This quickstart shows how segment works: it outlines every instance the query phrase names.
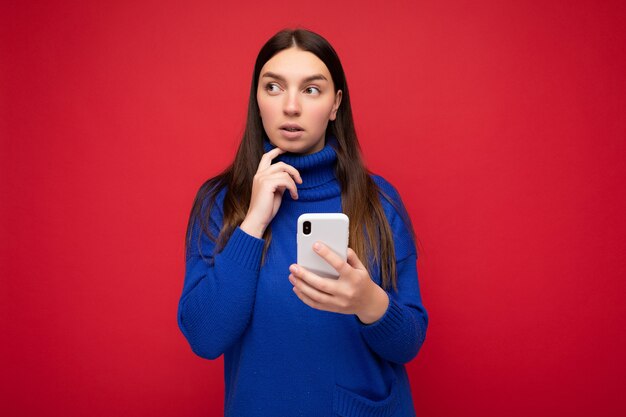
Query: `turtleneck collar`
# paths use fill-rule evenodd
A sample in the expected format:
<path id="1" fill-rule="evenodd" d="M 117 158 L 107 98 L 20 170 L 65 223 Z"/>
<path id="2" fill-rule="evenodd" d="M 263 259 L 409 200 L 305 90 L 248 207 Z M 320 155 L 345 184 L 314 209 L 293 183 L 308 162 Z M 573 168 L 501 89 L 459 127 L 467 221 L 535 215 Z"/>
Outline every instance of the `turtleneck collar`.
<path id="1" fill-rule="evenodd" d="M 276 162 L 281 161 L 296 168 L 300 174 L 303 180 L 302 184 L 297 184 L 299 200 L 306 201 L 340 195 L 340 188 L 335 176 L 335 169 L 337 157 L 335 146 L 339 146 L 337 140 L 332 134 L 328 134 L 325 139 L 325 144 L 324 148 L 317 152 L 306 155 L 287 152 L 278 156 L 272 161 Z M 264 138 L 264 152 L 268 152 L 276 147 L 270 143 L 266 135 Z M 285 193 L 283 198 L 290 198 L 289 193 Z"/>

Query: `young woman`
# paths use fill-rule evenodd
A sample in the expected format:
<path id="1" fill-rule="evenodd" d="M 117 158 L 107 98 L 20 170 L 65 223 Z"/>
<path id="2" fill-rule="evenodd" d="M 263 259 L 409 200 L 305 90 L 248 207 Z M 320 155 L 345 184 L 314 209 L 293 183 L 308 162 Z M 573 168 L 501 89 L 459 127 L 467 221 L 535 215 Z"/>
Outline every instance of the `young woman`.
<path id="1" fill-rule="evenodd" d="M 193 204 L 186 236 L 186 274 L 178 311 L 178 325 L 196 355 L 213 360 L 224 354 L 225 415 L 250 417 L 333 416 L 415 416 L 405 364 L 416 356 L 425 338 L 428 316 L 421 299 L 416 268 L 417 253 L 411 224 L 397 191 L 384 179 L 368 172 L 363 164 L 353 122 L 347 83 L 339 58 L 330 44 L 318 34 L 302 29 L 280 31 L 261 48 L 254 67 L 246 127 L 234 161 L 226 170 L 202 185 Z M 296 220 L 302 213 L 343 212 L 350 218 L 350 242 L 347 263 L 322 244 L 315 248 L 318 254 L 339 272 L 338 280 L 320 277 L 296 264 Z"/>

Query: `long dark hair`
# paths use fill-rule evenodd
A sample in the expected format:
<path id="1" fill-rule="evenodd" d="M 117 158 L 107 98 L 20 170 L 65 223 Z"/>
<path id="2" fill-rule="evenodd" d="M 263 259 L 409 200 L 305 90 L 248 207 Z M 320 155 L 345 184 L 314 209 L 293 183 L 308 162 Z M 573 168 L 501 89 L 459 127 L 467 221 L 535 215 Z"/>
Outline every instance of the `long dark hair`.
<path id="1" fill-rule="evenodd" d="M 329 121 L 326 133 L 336 136 L 338 144 L 336 151 L 338 157 L 335 172 L 341 188 L 342 209 L 350 219 L 350 246 L 367 266 L 371 276 L 375 264 L 381 265 L 381 287 L 388 289 L 391 285 L 397 291 L 395 254 L 392 233 L 379 198 L 379 194 L 392 203 L 392 199 L 377 186 L 370 176 L 363 162 L 353 120 L 349 91 L 342 65 L 335 51 L 325 38 L 309 30 L 299 28 L 281 30 L 265 43 L 258 54 L 253 71 L 245 130 L 234 160 L 224 171 L 204 183 L 198 191 L 191 211 L 186 234 L 186 253 L 189 249 L 194 225 L 199 220 L 202 231 L 216 243 L 216 253 L 221 251 L 237 226 L 244 220 L 249 206 L 253 179 L 264 151 L 263 144 L 264 131 L 257 101 L 257 91 L 260 72 L 265 63 L 280 51 L 293 47 L 315 54 L 327 67 L 332 77 L 335 91 L 342 90 L 342 100 L 334 121 Z M 223 206 L 223 224 L 217 237 L 210 232 L 209 216 L 217 195 L 225 186 L 226 190 Z M 271 224 L 264 233 L 265 244 L 263 259 L 271 240 Z M 403 210 L 398 210 L 401 214 L 415 241 L 415 237 L 409 217 Z M 210 203 L 203 211 L 205 199 Z M 197 243 L 200 248 L 200 235 Z"/>

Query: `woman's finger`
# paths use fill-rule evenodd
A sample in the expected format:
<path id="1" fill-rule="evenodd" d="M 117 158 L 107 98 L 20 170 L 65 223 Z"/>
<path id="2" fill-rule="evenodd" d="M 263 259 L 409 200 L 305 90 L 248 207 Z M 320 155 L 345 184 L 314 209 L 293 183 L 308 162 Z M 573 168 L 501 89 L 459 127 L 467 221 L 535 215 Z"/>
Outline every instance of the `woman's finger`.
<path id="1" fill-rule="evenodd" d="M 366 268 L 358 257 L 356 253 L 351 248 L 347 248 L 347 261 L 353 268 L 366 270 Z"/>
<path id="2" fill-rule="evenodd" d="M 314 251 L 319 255 L 329 264 L 341 275 L 347 271 L 351 266 L 345 261 L 335 252 L 322 242 L 316 241 L 313 246 Z"/>
<path id="3" fill-rule="evenodd" d="M 283 172 L 283 173 L 273 175 L 265 178 L 264 183 L 268 184 L 273 190 L 277 190 L 280 188 L 285 188 L 289 190 L 291 196 L 294 200 L 298 199 L 297 187 L 295 183 L 289 174 Z"/>
<path id="4" fill-rule="evenodd" d="M 302 285 L 312 288 L 317 292 L 333 296 L 337 291 L 338 285 L 337 281 L 321 277 L 312 272 L 309 271 L 298 265 L 294 264 L 290 266 L 290 273 L 302 281 Z"/>
<path id="5" fill-rule="evenodd" d="M 333 295 L 322 291 L 310 285 L 305 281 L 301 278 L 296 278 L 293 274 L 289 274 L 289 279 L 292 284 L 300 293 L 306 295 L 310 299 L 321 305 L 325 305 L 328 306 L 334 304 L 334 299 Z"/>
<path id="6" fill-rule="evenodd" d="M 284 172 L 288 172 L 292 177 L 295 181 L 301 184 L 302 183 L 302 179 L 297 169 L 292 166 L 285 163 L 281 161 L 273 164 L 265 170 L 265 173 Z"/>
<path id="7" fill-rule="evenodd" d="M 304 303 L 310 307 L 315 309 L 322 310 L 322 306 L 318 303 L 311 299 L 296 287 L 294 285 L 293 290 L 297 297 Z"/>
<path id="8" fill-rule="evenodd" d="M 286 152 L 286 151 L 280 148 L 275 148 L 270 151 L 264 154 L 263 155 L 259 163 L 258 167 L 257 172 L 260 172 L 270 167 L 271 165 L 271 161 L 279 155 Z"/>

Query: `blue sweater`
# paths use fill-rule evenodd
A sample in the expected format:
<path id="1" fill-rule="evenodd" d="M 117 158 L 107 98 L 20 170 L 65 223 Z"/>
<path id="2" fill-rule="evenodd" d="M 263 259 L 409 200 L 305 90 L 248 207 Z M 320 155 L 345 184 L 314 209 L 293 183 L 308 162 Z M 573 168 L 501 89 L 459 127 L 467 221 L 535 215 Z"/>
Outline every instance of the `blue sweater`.
<path id="1" fill-rule="evenodd" d="M 406 225 L 397 211 L 386 199 L 380 198 L 393 233 L 396 254 L 398 291 L 387 291 L 390 301 L 386 313 L 376 322 L 365 326 L 356 316 L 313 309 L 301 301 L 291 289 L 288 266 L 296 261 L 296 223 L 299 215 L 309 212 L 342 212 L 340 188 L 334 173 L 337 156 L 331 144 L 337 140 L 330 135 L 323 150 L 310 155 L 282 154 L 275 161 L 282 161 L 298 169 L 304 182 L 298 186 L 299 200 L 292 200 L 288 192 L 284 193 L 280 209 L 271 223 L 272 237 L 265 263 L 260 265 L 264 240 L 251 236 L 237 227 L 221 253 L 213 254 L 214 244 L 202 233 L 200 252 L 196 243 L 200 227 L 192 228 L 192 241 L 187 255 L 184 285 L 178 308 L 178 324 L 194 352 L 203 358 L 216 359 L 224 353 L 225 398 L 225 415 L 236 417 L 326 417 L 330 416 L 359 417 L 415 416 L 405 364 L 415 357 L 424 341 L 429 320 L 420 295 L 416 265 L 416 250 Z M 219 193 L 211 214 L 213 232 L 216 236 L 222 224 L 224 190 Z M 377 184 L 404 210 L 397 191 L 380 176 L 372 176 Z M 372 279 L 380 286 L 380 271 L 370 271 Z M 266 152 L 274 147 L 265 139 Z"/>

